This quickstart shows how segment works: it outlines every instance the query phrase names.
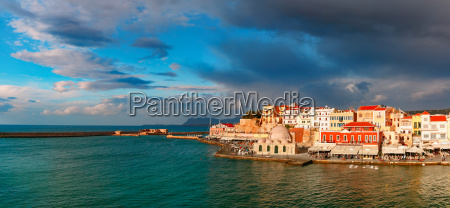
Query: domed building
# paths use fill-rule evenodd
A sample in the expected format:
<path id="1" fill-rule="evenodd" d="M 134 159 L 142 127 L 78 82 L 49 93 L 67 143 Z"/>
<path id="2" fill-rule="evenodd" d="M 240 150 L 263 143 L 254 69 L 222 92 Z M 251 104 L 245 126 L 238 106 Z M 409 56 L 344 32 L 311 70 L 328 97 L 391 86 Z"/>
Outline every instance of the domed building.
<path id="1" fill-rule="evenodd" d="M 253 148 L 254 152 L 258 155 L 268 155 L 272 154 L 277 155 L 291 155 L 296 154 L 297 147 L 291 136 L 291 134 L 287 128 L 281 125 L 275 127 L 271 130 L 269 134 L 268 139 L 261 139 L 256 143 L 253 144 Z"/>

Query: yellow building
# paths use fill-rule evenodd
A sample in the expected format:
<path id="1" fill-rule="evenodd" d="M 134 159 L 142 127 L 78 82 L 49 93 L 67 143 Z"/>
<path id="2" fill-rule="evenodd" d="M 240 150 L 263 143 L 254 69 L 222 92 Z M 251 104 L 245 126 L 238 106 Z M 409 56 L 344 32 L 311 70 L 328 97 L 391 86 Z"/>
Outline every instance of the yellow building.
<path id="1" fill-rule="evenodd" d="M 419 114 L 416 114 L 412 116 L 412 120 L 411 124 L 412 124 L 413 135 L 418 136 L 422 135 L 421 134 L 421 114 L 417 113 Z"/>
<path id="2" fill-rule="evenodd" d="M 395 129 L 395 127 L 393 127 L 393 123 L 391 117 L 391 115 L 394 110 L 392 107 L 385 107 L 383 108 L 377 108 L 373 110 L 373 119 L 372 123 L 376 125 L 376 129 L 382 131 L 394 131 Z"/>
<path id="3" fill-rule="evenodd" d="M 342 126 L 351 122 L 356 122 L 356 112 L 352 110 L 338 110 L 338 111 L 330 113 L 330 130 L 337 131 L 338 131 L 342 130 Z"/>
<path id="4" fill-rule="evenodd" d="M 373 111 L 378 108 L 382 106 L 378 105 L 375 105 L 373 106 L 360 106 L 357 111 L 357 122 L 368 122 L 372 123 L 373 121 Z"/>

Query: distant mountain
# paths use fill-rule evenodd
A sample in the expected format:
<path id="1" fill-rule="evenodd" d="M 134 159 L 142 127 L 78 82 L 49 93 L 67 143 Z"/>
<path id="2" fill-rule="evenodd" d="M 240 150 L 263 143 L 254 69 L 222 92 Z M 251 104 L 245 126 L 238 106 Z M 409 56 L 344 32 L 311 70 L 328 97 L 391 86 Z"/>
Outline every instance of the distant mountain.
<path id="1" fill-rule="evenodd" d="M 442 109 L 440 110 L 426 110 L 410 111 L 406 111 L 408 114 L 413 115 L 419 113 L 423 113 L 425 111 L 429 112 L 431 114 L 442 114 L 446 115 L 450 113 L 450 109 Z"/>
<path id="2" fill-rule="evenodd" d="M 208 126 L 210 123 L 210 118 L 190 118 L 182 125 L 189 126 Z M 235 117 L 237 118 L 229 119 L 221 119 L 211 118 L 211 124 L 218 124 L 220 120 L 220 123 L 233 123 L 231 124 L 239 123 L 241 118 L 239 117 Z"/>

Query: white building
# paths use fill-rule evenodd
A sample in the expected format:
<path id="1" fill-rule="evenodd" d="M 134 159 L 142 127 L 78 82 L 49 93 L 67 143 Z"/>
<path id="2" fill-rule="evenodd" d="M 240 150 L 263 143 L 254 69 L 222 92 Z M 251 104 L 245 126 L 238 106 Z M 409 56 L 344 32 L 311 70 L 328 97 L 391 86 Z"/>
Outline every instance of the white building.
<path id="1" fill-rule="evenodd" d="M 327 106 L 323 107 L 320 107 L 315 109 L 315 114 L 313 123 L 313 127 L 318 129 L 321 130 L 329 130 L 330 126 L 330 115 L 331 113 L 336 111 L 336 109 L 334 108 L 330 108 Z"/>
<path id="2" fill-rule="evenodd" d="M 280 109 L 280 115 L 282 119 L 282 124 L 284 125 L 288 125 L 295 126 L 297 123 L 297 118 L 299 114 L 299 107 L 295 104 L 291 104 L 293 105 L 285 106 L 281 106 Z"/>
<path id="3" fill-rule="evenodd" d="M 427 112 L 423 112 L 421 118 L 421 130 L 422 142 L 426 143 L 429 142 L 433 142 L 446 141 L 447 139 L 447 135 L 448 131 L 447 128 L 448 124 L 446 116 L 442 115 L 431 115 Z"/>

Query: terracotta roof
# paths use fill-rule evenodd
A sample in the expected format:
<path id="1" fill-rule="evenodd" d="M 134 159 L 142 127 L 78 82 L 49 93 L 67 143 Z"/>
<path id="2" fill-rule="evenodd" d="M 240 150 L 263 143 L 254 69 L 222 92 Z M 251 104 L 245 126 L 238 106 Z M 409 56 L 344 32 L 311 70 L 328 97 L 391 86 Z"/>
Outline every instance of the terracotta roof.
<path id="1" fill-rule="evenodd" d="M 440 121 L 447 121 L 446 116 L 442 116 L 444 115 L 440 116 L 430 116 L 430 121 L 435 121 L 433 122 Z"/>
<path id="2" fill-rule="evenodd" d="M 378 105 L 374 105 L 376 106 L 360 106 L 358 110 L 374 110 L 380 106 Z"/>
<path id="3" fill-rule="evenodd" d="M 407 116 L 409 117 L 400 118 L 403 119 L 412 119 L 412 116 Z"/>
<path id="4" fill-rule="evenodd" d="M 425 111 L 421 114 L 424 115 L 429 115 L 431 114 L 426 111 Z"/>
<path id="5" fill-rule="evenodd" d="M 345 125 L 343 126 L 346 127 L 377 127 L 373 124 L 368 122 L 351 122 Z"/>
<path id="6" fill-rule="evenodd" d="M 385 111 L 387 109 L 385 108 L 376 108 L 375 111 Z"/>
<path id="7" fill-rule="evenodd" d="M 234 125 L 230 123 L 221 123 L 224 125 L 228 127 L 234 127 Z"/>

